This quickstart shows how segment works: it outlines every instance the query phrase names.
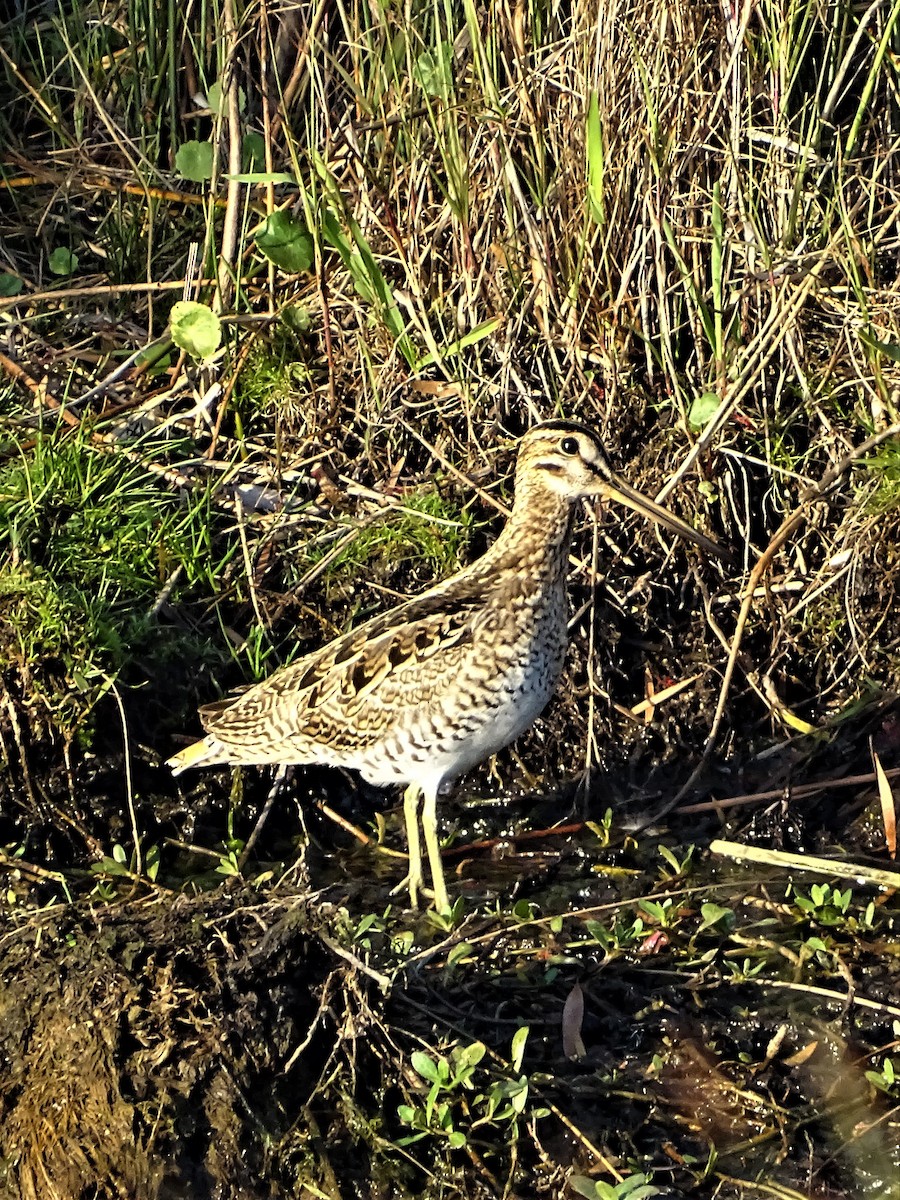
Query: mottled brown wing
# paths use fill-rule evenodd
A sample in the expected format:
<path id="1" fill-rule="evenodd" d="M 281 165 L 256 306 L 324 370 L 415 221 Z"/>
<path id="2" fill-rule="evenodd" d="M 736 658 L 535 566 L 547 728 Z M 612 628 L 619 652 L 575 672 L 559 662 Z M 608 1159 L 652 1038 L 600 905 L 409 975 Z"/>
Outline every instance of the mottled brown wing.
<path id="1" fill-rule="evenodd" d="M 326 745 L 333 749 L 370 743 L 404 707 L 422 702 L 423 681 L 430 678 L 436 687 L 449 686 L 483 616 L 483 605 L 478 596 L 448 598 L 426 594 L 353 630 L 238 695 L 205 706 L 199 711 L 205 729 L 227 745 L 256 757 L 244 761 L 295 762 L 316 760 L 316 747 Z"/>

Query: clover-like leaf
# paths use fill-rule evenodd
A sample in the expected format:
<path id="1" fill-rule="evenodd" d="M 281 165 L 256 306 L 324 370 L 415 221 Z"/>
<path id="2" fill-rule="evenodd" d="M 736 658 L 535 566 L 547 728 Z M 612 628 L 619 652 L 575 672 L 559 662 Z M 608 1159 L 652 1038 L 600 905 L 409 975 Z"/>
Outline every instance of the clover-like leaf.
<path id="1" fill-rule="evenodd" d="M 177 151 L 175 161 L 176 168 L 182 178 L 195 182 L 204 182 L 212 178 L 213 162 L 213 147 L 211 143 L 192 140 L 182 144 Z"/>
<path id="2" fill-rule="evenodd" d="M 199 360 L 210 357 L 220 346 L 222 334 L 221 323 L 217 315 L 207 306 L 191 301 L 178 301 L 173 305 L 170 315 L 171 333 L 172 339 L 178 347 Z"/>
<path id="3" fill-rule="evenodd" d="M 688 424 L 693 431 L 701 431 L 713 417 L 720 405 L 720 398 L 716 393 L 706 392 L 695 398 L 688 413 Z"/>
<path id="4" fill-rule="evenodd" d="M 54 275 L 61 276 L 71 275 L 78 269 L 79 261 L 78 256 L 66 247 L 56 247 L 51 253 L 48 261 L 49 269 Z"/>
<path id="5" fill-rule="evenodd" d="M 314 247 L 312 237 L 305 225 L 283 209 L 269 214 L 263 227 L 256 235 L 256 244 L 265 256 L 277 266 L 290 273 L 301 273 L 309 270 L 314 260 Z"/>

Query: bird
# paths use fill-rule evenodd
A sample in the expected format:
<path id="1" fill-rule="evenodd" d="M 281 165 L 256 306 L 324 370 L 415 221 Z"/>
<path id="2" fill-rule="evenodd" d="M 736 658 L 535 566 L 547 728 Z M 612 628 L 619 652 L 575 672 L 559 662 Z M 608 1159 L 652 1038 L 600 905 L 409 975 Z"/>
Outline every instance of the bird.
<path id="1" fill-rule="evenodd" d="M 562 671 L 568 643 L 567 565 L 576 501 L 597 497 L 620 503 L 714 555 L 727 558 L 728 551 L 625 482 L 610 465 L 603 443 L 585 424 L 557 418 L 535 425 L 521 437 L 517 454 L 512 512 L 498 538 L 479 559 L 422 593 L 348 631 L 251 687 L 199 708 L 205 736 L 174 755 L 167 763 L 176 775 L 189 768 L 233 764 L 290 766 L 315 763 L 353 769 L 376 786 L 404 785 L 404 815 L 408 846 L 408 874 L 394 892 L 407 888 L 413 909 L 424 887 L 420 824 L 429 864 L 433 907 L 442 914 L 450 911 L 437 826 L 437 797 L 461 776 L 515 740 L 533 724 L 552 696 Z"/>

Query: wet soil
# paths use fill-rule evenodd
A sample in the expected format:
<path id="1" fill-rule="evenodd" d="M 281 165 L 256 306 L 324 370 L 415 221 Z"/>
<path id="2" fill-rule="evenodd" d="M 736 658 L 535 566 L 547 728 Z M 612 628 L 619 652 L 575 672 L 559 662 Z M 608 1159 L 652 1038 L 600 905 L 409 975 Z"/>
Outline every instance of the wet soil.
<path id="1" fill-rule="evenodd" d="M 219 773 L 167 802 L 143 789 L 160 775 L 139 752 L 133 762 L 138 822 L 162 848 L 156 880 L 128 877 L 129 863 L 76 864 L 73 848 L 104 811 L 127 829 L 121 762 L 93 763 L 93 802 L 76 811 L 61 793 L 21 802 L 19 812 L 45 807 L 44 841 L 33 835 L 28 854 L 2 858 L 7 912 L 0 945 L 0 1194 L 11 1198 L 352 1197 L 518 1197 L 573 1195 L 571 1176 L 615 1181 L 645 1171 L 662 1197 L 900 1197 L 899 1096 L 883 1073 L 886 1060 L 900 1061 L 896 894 L 855 886 L 836 868 L 834 886 L 854 889 L 843 913 L 825 900 L 814 913 L 797 905 L 822 880 L 772 869 L 728 866 L 704 849 L 724 828 L 716 816 L 670 817 L 657 827 L 629 836 L 642 814 L 620 810 L 608 835 L 601 824 L 606 804 L 625 787 L 621 780 L 595 779 L 589 796 L 528 788 L 491 800 L 478 790 L 448 798 L 441 811 L 457 842 L 446 858 L 454 894 L 465 898 L 454 927 L 409 910 L 388 892 L 402 873 L 399 861 L 355 840 L 315 807 L 327 781 L 329 807 L 347 813 L 374 837 L 383 821 L 384 794 L 359 793 L 350 779 L 327 772 L 298 776 L 278 801 L 253 859 L 229 879 L 222 842 L 230 826 L 246 837 L 268 781 L 248 774 L 242 804 L 229 812 L 229 774 Z M 842 857 L 883 861 L 873 789 L 859 786 L 791 804 L 788 791 L 752 829 L 741 815 L 724 832 L 771 843 L 776 826 L 791 845 L 835 852 L 834 828 L 843 828 Z M 421 1056 L 452 1067 L 431 1104 Z M 454 1080 L 466 1047 L 484 1047 L 468 1077 Z M 398 815 L 388 812 L 385 840 L 400 845 Z M 60 811 L 69 815 L 66 837 L 47 836 Z M 4 819 L 16 824 L 7 792 Z"/>

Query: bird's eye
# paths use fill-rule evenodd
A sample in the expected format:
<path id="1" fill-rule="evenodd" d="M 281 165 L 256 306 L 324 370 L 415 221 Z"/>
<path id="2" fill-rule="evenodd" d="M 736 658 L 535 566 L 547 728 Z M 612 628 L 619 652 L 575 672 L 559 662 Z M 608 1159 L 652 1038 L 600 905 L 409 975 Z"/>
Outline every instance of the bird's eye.
<path id="1" fill-rule="evenodd" d="M 578 440 L 573 437 L 566 437 L 561 441 L 560 446 L 563 453 L 569 456 L 574 456 L 578 455 L 580 448 Z"/>

